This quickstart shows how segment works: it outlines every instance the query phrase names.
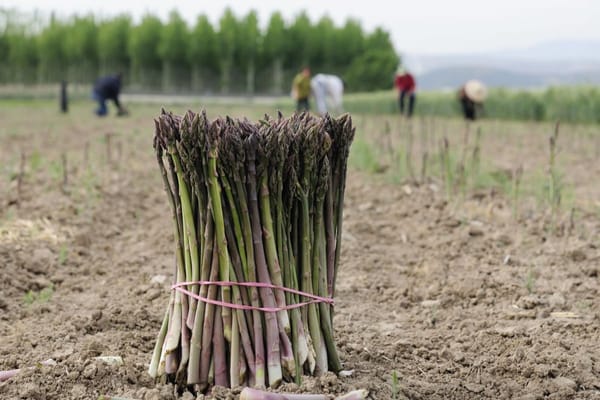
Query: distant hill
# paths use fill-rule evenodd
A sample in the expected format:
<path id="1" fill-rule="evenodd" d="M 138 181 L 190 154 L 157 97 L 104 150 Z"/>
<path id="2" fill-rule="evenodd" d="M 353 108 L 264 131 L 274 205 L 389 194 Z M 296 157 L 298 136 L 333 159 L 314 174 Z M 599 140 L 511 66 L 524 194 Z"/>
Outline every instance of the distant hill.
<path id="1" fill-rule="evenodd" d="M 514 72 L 502 69 L 483 67 L 466 67 L 450 67 L 435 69 L 417 77 L 418 85 L 420 89 L 427 90 L 456 88 L 469 79 L 478 79 L 485 83 L 491 87 L 502 86 L 521 87 L 537 87 L 543 84 L 541 79 L 532 75 L 521 74 Z"/>
<path id="2" fill-rule="evenodd" d="M 600 41 L 556 41 L 543 43 L 524 49 L 511 49 L 503 51 L 483 53 L 439 55 L 421 54 L 403 54 L 404 63 L 417 75 L 421 89 L 438 89 L 456 86 L 468 79 L 475 78 L 480 79 L 490 86 L 502 86 L 518 88 L 542 87 L 553 84 L 600 84 Z"/>
<path id="3" fill-rule="evenodd" d="M 573 62 L 600 62 L 600 41 L 586 40 L 563 40 L 559 41 L 544 42 L 524 49 L 510 50 L 501 53 L 502 57 L 509 58 L 526 59 L 540 61 L 546 61 L 567 60 Z"/>
<path id="4" fill-rule="evenodd" d="M 454 67 L 438 68 L 417 76 L 418 85 L 421 90 L 430 90 L 455 88 L 470 79 L 478 79 L 485 83 L 490 87 L 529 88 L 539 88 L 551 85 L 558 85 L 562 84 L 566 85 L 587 84 L 600 85 L 600 69 L 586 71 L 573 74 L 553 74 L 541 73 L 537 75 L 517 72 L 505 69 L 485 67 L 463 66 L 465 67 Z"/>

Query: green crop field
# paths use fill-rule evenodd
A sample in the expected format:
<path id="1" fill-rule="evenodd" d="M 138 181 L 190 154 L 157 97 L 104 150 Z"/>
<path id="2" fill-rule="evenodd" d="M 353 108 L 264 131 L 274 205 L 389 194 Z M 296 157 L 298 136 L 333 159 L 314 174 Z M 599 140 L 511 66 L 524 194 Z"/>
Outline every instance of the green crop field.
<path id="1" fill-rule="evenodd" d="M 594 124 L 600 122 L 600 90 L 596 87 L 579 86 L 581 87 L 553 87 L 542 90 L 522 90 L 492 89 L 484 105 L 485 117 L 492 119 L 533 121 L 548 121 L 553 122 L 559 120 L 565 122 Z M 461 112 L 456 93 L 452 91 L 426 92 L 417 93 L 416 114 L 423 116 L 458 117 Z M 350 94 L 345 100 L 347 110 L 358 113 L 364 112 L 376 114 L 381 113 L 392 114 L 398 111 L 393 91 L 381 91 L 383 92 Z"/>

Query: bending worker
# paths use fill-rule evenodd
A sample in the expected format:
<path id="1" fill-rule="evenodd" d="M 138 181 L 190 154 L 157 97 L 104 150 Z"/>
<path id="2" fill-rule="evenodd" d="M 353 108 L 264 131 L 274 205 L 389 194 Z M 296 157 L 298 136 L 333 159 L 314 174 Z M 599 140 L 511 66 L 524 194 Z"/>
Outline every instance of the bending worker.
<path id="1" fill-rule="evenodd" d="M 483 112 L 483 103 L 487 97 L 487 89 L 483 83 L 477 80 L 469 80 L 461 87 L 458 94 L 459 100 L 461 103 L 464 119 L 473 121 L 480 117 Z"/>
<path id="2" fill-rule="evenodd" d="M 92 97 L 98 102 L 98 108 L 95 113 L 99 116 L 105 116 L 108 112 L 106 102 L 108 100 L 112 100 L 115 104 L 117 108 L 117 115 L 122 116 L 127 114 L 127 110 L 119 103 L 119 96 L 121 89 L 121 74 L 119 74 L 102 77 L 97 80 L 94 85 Z"/>
<path id="3" fill-rule="evenodd" d="M 342 105 L 342 101 L 344 90 L 344 81 L 339 77 L 334 75 L 322 74 L 316 74 L 311 81 L 311 89 L 314 96 L 317 107 L 317 111 L 321 114 L 325 114 L 329 111 L 333 111 L 335 113 L 341 113 L 343 110 Z M 329 104 L 331 106 L 331 110 L 327 109 Z"/>
<path id="4" fill-rule="evenodd" d="M 413 113 L 414 109 L 415 101 L 415 93 L 416 85 L 414 77 L 408 72 L 404 68 L 400 67 L 397 72 L 395 77 L 394 84 L 399 93 L 398 104 L 399 104 L 400 114 L 404 114 L 404 110 L 405 98 L 408 97 L 408 108 L 406 113 L 407 117 L 411 117 Z"/>

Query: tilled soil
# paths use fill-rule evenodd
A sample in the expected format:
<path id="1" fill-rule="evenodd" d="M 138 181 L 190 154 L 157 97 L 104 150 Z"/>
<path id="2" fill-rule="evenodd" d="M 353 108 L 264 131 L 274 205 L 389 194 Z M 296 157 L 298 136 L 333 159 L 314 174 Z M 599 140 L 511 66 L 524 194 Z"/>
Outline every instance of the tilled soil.
<path id="1" fill-rule="evenodd" d="M 600 219 L 594 214 L 583 214 L 574 225 L 563 220 L 552 234 L 540 212 L 514 222 L 505 199 L 491 192 L 480 192 L 462 202 L 447 202 L 438 182 L 424 185 L 392 185 L 354 170 L 348 176 L 341 269 L 338 277 L 334 323 L 339 351 L 347 374 L 342 378 L 332 374 L 281 387 L 284 391 L 338 394 L 365 387 L 374 399 L 441 399 L 600 399 L 600 315 L 598 270 L 600 266 Z M 51 164 L 37 168 L 28 160 L 20 197 L 17 193 L 18 171 L 11 170 L 10 189 L 0 193 L 2 218 L 0 232 L 0 370 L 24 368 L 17 376 L 0 385 L 0 399 L 97 399 L 101 394 L 136 399 L 176 399 L 173 386 L 152 381 L 145 372 L 168 299 L 174 260 L 170 214 L 152 152 L 150 119 L 88 124 L 78 118 L 66 125 L 63 140 L 9 138 L 0 153 L 13 161 L 20 148 L 31 154 L 37 145 L 48 159 L 60 160 L 61 151 L 69 154 L 67 185 Z M 134 124 L 149 126 L 144 132 L 114 135 L 110 149 L 106 144 L 106 131 L 126 132 Z M 234 399 L 239 391 L 216 390 L 206 398 Z M 123 365 L 111 365 L 95 357 L 121 356 Z M 44 113 L 27 121 L 38 130 L 43 128 Z M 57 363 L 51 367 L 38 365 L 49 358 Z"/>

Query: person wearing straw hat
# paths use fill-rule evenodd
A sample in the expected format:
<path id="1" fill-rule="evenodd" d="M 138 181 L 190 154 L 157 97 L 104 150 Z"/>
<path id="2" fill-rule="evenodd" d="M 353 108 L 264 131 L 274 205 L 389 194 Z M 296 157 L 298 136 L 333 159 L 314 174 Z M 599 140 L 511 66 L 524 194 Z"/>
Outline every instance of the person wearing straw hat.
<path id="1" fill-rule="evenodd" d="M 480 117 L 483 111 L 483 103 L 487 97 L 487 89 L 483 83 L 477 80 L 469 80 L 459 89 L 459 101 L 460 101 L 465 119 L 473 121 Z"/>
<path id="2" fill-rule="evenodd" d="M 408 107 L 406 113 L 407 117 L 411 117 L 413 113 L 415 101 L 415 93 L 416 85 L 415 80 L 411 73 L 407 72 L 403 67 L 399 67 L 396 73 L 396 76 L 394 82 L 394 87 L 398 90 L 399 94 L 398 102 L 401 115 L 404 114 L 404 110 L 405 98 L 408 97 Z"/>

